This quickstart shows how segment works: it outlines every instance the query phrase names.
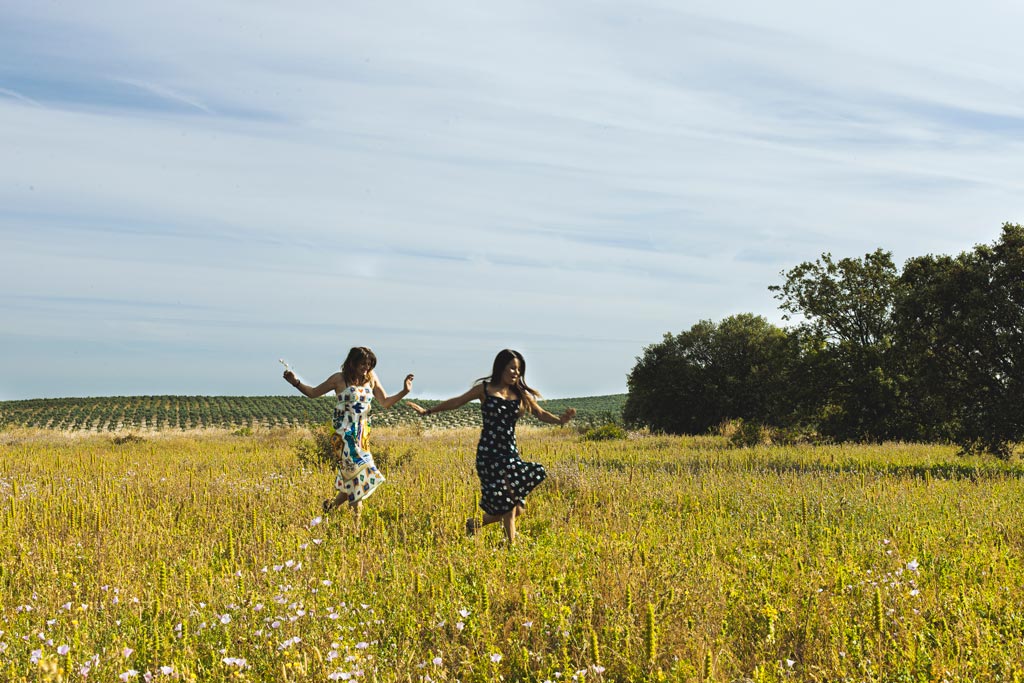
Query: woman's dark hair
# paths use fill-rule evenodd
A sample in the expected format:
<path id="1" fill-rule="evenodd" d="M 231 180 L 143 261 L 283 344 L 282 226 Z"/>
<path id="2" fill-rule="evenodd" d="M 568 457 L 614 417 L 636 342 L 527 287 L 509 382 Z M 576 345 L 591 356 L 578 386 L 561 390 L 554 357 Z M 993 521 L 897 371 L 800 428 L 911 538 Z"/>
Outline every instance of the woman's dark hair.
<path id="1" fill-rule="evenodd" d="M 492 367 L 492 372 L 489 377 L 481 378 L 478 382 L 488 381 L 493 382 L 500 378 L 505 369 L 513 359 L 518 359 L 519 363 L 519 377 L 517 382 L 513 389 L 522 397 L 530 396 L 535 399 L 541 397 L 540 393 L 525 383 L 526 365 L 525 359 L 520 352 L 510 349 L 504 349 L 497 354 L 494 360 Z"/>
<path id="2" fill-rule="evenodd" d="M 341 367 L 343 379 L 347 385 L 361 385 L 366 383 L 369 375 L 357 378 L 358 368 L 364 361 L 368 361 L 370 372 L 375 368 L 377 360 L 375 355 L 372 350 L 366 347 L 352 347 Z"/>

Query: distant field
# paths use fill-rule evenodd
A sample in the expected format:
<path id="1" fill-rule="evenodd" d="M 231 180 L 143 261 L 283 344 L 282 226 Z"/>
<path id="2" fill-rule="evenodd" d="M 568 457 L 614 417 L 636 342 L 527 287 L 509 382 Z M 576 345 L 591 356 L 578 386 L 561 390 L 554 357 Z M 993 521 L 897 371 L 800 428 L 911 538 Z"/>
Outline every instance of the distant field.
<path id="1" fill-rule="evenodd" d="M 329 421 L 334 403 L 333 397 L 310 399 L 300 396 L 134 396 L 114 397 L 39 399 L 0 402 L 0 428 L 13 426 L 71 431 L 106 432 L 110 431 L 261 427 L 290 427 L 321 423 Z M 371 417 L 373 426 L 396 426 L 412 422 L 435 428 L 480 426 L 479 404 L 474 402 L 459 409 L 423 419 L 403 404 L 386 411 L 375 404 Z M 620 421 L 626 394 L 546 400 L 541 403 L 549 411 L 557 414 L 570 405 L 578 410 L 577 425 L 592 426 Z M 436 405 L 438 401 L 416 400 L 424 406 Z M 525 423 L 537 423 L 532 417 Z"/>

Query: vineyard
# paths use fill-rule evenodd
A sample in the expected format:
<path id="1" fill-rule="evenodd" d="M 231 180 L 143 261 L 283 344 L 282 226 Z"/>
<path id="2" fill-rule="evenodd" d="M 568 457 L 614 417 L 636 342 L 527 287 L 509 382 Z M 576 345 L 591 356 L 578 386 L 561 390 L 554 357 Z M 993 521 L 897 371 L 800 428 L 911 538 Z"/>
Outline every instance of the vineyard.
<path id="1" fill-rule="evenodd" d="M 0 402 L 0 428 L 13 426 L 71 431 L 103 432 L 127 430 L 183 430 L 217 428 L 293 427 L 328 422 L 335 402 L 331 396 L 312 399 L 296 396 L 136 396 L 131 397 L 60 398 Z M 394 426 L 414 422 L 428 428 L 472 427 L 481 425 L 479 405 L 474 402 L 459 409 L 424 418 L 417 417 L 413 411 L 402 403 L 385 412 L 376 403 L 370 417 L 374 427 Z M 556 415 L 571 405 L 578 410 L 576 425 L 586 427 L 620 422 L 625 394 L 603 396 L 544 400 L 541 405 Z M 424 407 L 436 405 L 439 401 L 422 400 Z M 524 422 L 528 424 L 540 424 L 530 416 Z"/>

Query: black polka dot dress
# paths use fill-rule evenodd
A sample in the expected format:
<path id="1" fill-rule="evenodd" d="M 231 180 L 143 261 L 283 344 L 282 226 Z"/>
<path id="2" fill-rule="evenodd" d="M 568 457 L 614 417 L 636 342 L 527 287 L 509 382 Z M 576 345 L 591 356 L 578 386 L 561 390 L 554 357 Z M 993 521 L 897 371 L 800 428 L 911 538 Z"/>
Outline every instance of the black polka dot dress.
<path id="1" fill-rule="evenodd" d="M 485 398 L 482 404 L 483 426 L 476 457 L 476 467 L 481 485 L 480 507 L 488 514 L 501 515 L 510 511 L 518 504 L 524 503 L 526 495 L 546 478 L 546 473 L 542 465 L 523 461 L 517 449 L 515 433 L 515 426 L 518 416 L 520 399 L 505 399 L 489 394 L 485 383 L 484 388 Z"/>

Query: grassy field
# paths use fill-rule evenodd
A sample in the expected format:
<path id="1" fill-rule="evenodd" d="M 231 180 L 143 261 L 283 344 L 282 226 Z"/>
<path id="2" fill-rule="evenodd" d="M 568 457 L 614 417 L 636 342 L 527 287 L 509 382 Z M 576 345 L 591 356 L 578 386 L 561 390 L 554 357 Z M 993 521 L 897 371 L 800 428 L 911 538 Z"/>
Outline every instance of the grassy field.
<path id="1" fill-rule="evenodd" d="M 466 538 L 464 520 L 476 512 L 475 430 L 374 429 L 371 446 L 388 481 L 368 503 L 359 522 L 347 511 L 322 517 L 318 506 L 332 486 L 328 469 L 299 464 L 308 431 L 256 429 L 252 434 L 167 432 L 132 438 L 8 429 L 0 437 L 0 681 L 94 680 L 299 681 L 1019 681 L 1024 679 L 1024 594 L 1021 466 L 1015 463 L 961 459 L 950 448 L 904 445 L 731 449 L 720 437 L 674 438 L 644 435 L 604 442 L 585 441 L 573 429 L 522 429 L 519 444 L 526 458 L 544 463 L 550 477 L 530 498 L 518 546 L 506 550 L 495 526 Z"/>
<path id="2" fill-rule="evenodd" d="M 66 431 L 110 432 L 128 430 L 140 431 L 292 427 L 298 427 L 328 422 L 337 399 L 327 396 L 312 400 L 298 395 L 284 396 L 169 396 L 150 396 L 65 398 L 0 401 L 0 428 L 13 426 Z M 620 421 L 626 394 L 545 400 L 540 403 L 556 415 L 570 405 L 578 410 L 576 423 L 593 426 Z M 459 409 L 431 416 L 426 423 L 431 428 L 454 427 L 480 427 L 480 403 L 474 402 Z M 375 401 L 371 416 L 374 426 L 391 427 L 420 421 L 413 411 L 401 403 L 387 411 L 380 410 Z M 416 399 L 428 408 L 440 401 Z M 530 416 L 526 424 L 541 424 Z"/>

